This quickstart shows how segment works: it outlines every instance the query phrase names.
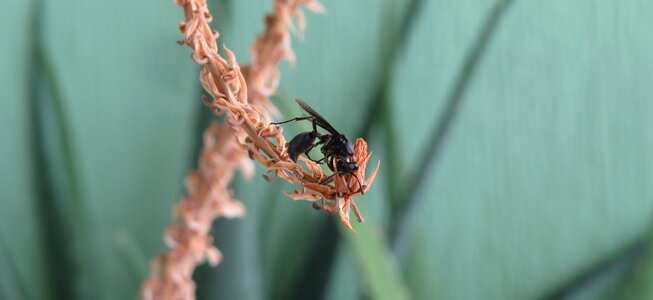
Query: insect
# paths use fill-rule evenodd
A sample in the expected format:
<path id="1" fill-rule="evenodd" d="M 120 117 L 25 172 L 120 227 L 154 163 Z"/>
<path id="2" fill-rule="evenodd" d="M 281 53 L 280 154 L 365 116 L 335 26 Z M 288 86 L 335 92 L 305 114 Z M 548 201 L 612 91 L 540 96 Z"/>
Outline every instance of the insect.
<path id="1" fill-rule="evenodd" d="M 327 178 L 323 180 L 320 184 L 330 181 L 336 174 L 340 175 L 351 174 L 355 177 L 359 184 L 359 190 L 364 195 L 363 187 L 359 179 L 354 172 L 358 170 L 359 166 L 356 161 L 352 161 L 352 157 L 354 153 L 354 147 L 344 134 L 339 133 L 328 121 L 308 105 L 300 99 L 295 100 L 303 110 L 307 112 L 309 116 L 298 117 L 288 120 L 271 124 L 278 125 L 295 121 L 308 120 L 312 121 L 313 131 L 298 133 L 288 144 L 288 155 L 295 163 L 299 155 L 304 154 L 312 161 L 320 164 L 326 162 L 330 170 L 335 172 Z M 309 156 L 309 152 L 318 145 L 322 145 L 320 149 L 324 157 L 319 160 L 314 160 Z M 329 133 L 323 134 L 318 131 L 318 126 Z"/>

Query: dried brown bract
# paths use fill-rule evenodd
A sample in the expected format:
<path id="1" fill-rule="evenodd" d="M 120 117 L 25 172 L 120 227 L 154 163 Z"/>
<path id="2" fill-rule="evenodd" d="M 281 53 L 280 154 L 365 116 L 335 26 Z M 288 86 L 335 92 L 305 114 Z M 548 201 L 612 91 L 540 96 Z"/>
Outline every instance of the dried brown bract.
<path id="1" fill-rule="evenodd" d="M 329 190 L 327 195 L 320 193 L 316 193 L 310 189 L 320 189 L 320 184 L 305 184 L 304 186 L 308 185 L 304 192 L 296 191 L 288 196 L 296 200 L 321 200 L 321 205 L 314 202 L 313 207 L 316 209 L 322 209 L 331 214 L 338 212 L 342 223 L 351 230 L 353 229 L 349 221 L 349 209 L 353 210 L 358 222 L 363 222 L 363 218 L 360 213 L 353 199 L 354 195 L 367 192 L 375 179 L 381 163 L 379 162 L 369 178 L 365 179 L 365 171 L 372 153 L 367 154 L 367 144 L 364 140 L 359 138 L 355 143 L 353 160 L 359 163 L 359 168 L 354 174 L 359 178 L 363 178 L 362 187 L 360 186 L 358 181 L 355 176 L 349 174 L 342 176 L 338 175 L 334 176 L 335 188 L 335 194 Z"/>

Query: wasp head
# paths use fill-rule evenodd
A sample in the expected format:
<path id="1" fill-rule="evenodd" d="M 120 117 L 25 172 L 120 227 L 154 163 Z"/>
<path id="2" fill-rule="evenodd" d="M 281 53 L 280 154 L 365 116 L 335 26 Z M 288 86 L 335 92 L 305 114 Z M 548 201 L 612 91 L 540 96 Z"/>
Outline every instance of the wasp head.
<path id="1" fill-rule="evenodd" d="M 359 166 L 357 162 L 346 161 L 344 160 L 338 160 L 336 164 L 337 172 L 342 175 L 345 174 L 349 174 L 354 172 L 358 170 Z"/>

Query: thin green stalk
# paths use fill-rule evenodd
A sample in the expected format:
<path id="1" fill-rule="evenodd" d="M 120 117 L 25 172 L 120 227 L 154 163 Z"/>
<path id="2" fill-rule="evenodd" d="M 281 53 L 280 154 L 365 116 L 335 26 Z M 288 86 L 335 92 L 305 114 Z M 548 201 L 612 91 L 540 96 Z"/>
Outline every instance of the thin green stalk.
<path id="1" fill-rule="evenodd" d="M 354 255 L 356 263 L 366 287 L 367 295 L 372 299 L 385 300 L 400 300 L 409 298 L 409 294 L 406 286 L 402 280 L 397 262 L 393 257 L 387 240 L 383 233 L 379 224 L 367 221 L 355 227 L 358 232 L 348 232 L 344 234 L 346 240 L 349 247 Z"/>

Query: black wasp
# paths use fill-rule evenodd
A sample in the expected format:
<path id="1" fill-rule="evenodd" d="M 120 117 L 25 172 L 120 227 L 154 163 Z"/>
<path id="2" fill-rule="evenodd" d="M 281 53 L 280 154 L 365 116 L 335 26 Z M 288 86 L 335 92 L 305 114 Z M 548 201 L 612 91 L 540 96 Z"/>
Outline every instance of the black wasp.
<path id="1" fill-rule="evenodd" d="M 311 160 L 320 164 L 326 162 L 330 170 L 335 173 L 319 183 L 330 181 L 336 173 L 340 175 L 351 174 L 356 178 L 359 184 L 359 189 L 364 195 L 361 182 L 354 172 L 358 170 L 359 166 L 356 161 L 352 161 L 352 157 L 354 153 L 354 147 L 344 134 L 339 133 L 330 123 L 307 104 L 299 99 L 295 100 L 303 110 L 307 112 L 309 116 L 298 117 L 281 122 L 271 123 L 277 125 L 294 121 L 309 120 L 312 122 L 313 130 L 296 135 L 288 144 L 288 153 L 290 158 L 295 162 L 300 154 L 304 154 Z M 322 145 L 320 149 L 324 157 L 319 160 L 314 160 L 309 156 L 309 152 L 318 145 Z M 318 132 L 318 126 L 330 133 L 324 134 Z M 334 168 L 334 160 L 335 162 L 335 171 Z"/>

